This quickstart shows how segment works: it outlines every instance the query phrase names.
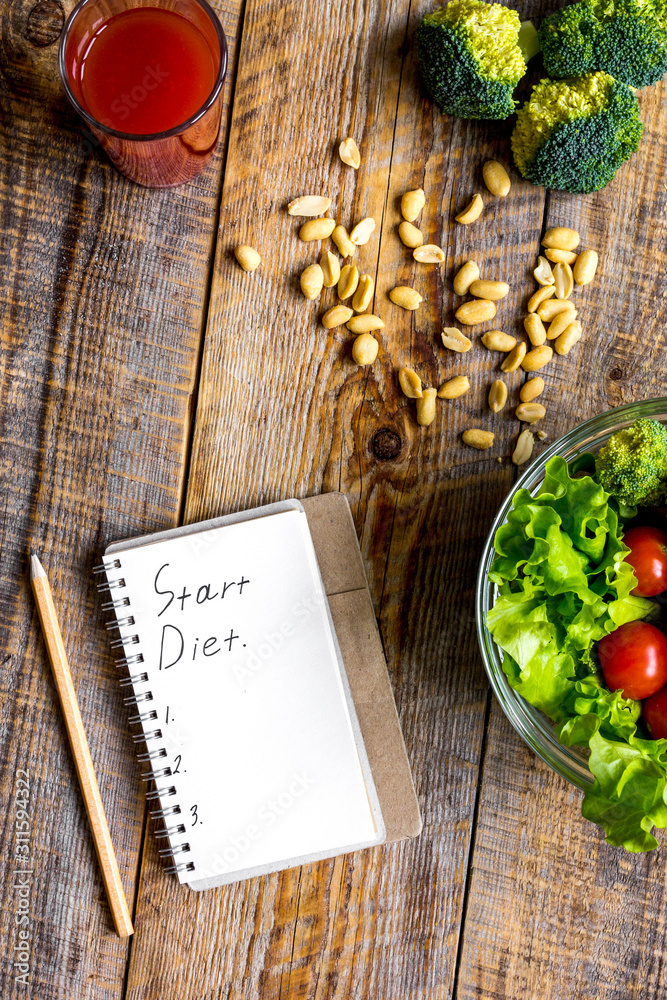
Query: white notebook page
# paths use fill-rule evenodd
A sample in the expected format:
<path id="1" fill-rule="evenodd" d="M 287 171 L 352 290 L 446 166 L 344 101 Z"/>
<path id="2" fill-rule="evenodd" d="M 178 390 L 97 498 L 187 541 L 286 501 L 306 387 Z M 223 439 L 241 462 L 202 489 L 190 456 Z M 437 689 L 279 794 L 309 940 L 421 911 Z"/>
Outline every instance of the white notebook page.
<path id="1" fill-rule="evenodd" d="M 170 766 L 174 774 L 157 782 L 161 788 L 176 787 L 176 795 L 162 797 L 158 808 L 180 807 L 180 813 L 166 818 L 166 826 L 185 825 L 185 832 L 171 837 L 173 848 L 188 843 L 191 850 L 175 856 L 175 862 L 194 864 L 194 870 L 178 872 L 181 882 L 229 874 L 313 854 L 332 854 L 378 842 L 381 837 L 372 814 L 340 671 L 325 598 L 305 514 L 292 510 L 127 549 L 118 554 L 122 566 L 108 576 L 123 576 L 131 606 L 118 610 L 118 615 L 132 614 L 135 624 L 121 628 L 122 637 L 138 636 L 138 643 L 125 646 L 127 655 L 141 653 L 145 661 L 129 668 L 133 675 L 145 672 L 149 679 L 135 685 L 135 693 L 151 692 L 152 701 L 140 703 L 136 711 L 157 713 L 157 719 L 144 722 L 144 732 L 161 731 L 161 736 L 147 740 L 146 749 L 166 748 L 167 757 L 151 762 L 154 769 Z"/>

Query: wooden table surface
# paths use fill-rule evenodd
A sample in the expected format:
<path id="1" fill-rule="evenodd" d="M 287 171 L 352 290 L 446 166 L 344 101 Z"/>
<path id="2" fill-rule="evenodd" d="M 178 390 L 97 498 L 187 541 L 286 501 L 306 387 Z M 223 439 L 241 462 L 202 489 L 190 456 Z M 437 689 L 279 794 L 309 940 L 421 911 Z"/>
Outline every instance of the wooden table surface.
<path id="1" fill-rule="evenodd" d="M 484 401 L 498 361 L 481 347 L 456 357 L 439 347 L 439 328 L 451 321 L 453 270 L 470 255 L 513 288 L 501 311 L 503 329 L 518 332 L 540 236 L 548 225 L 572 225 L 601 253 L 600 275 L 580 296 L 584 338 L 571 354 L 545 368 L 545 430 L 550 441 L 585 418 L 625 402 L 666 394 L 667 110 L 665 85 L 641 91 L 644 145 L 608 188 L 588 198 L 546 192 L 513 176 L 510 197 L 492 200 L 476 226 L 458 227 L 452 217 L 481 186 L 481 164 L 491 156 L 509 164 L 508 124 L 456 121 L 442 116 L 422 95 L 415 67 L 413 32 L 433 0 L 215 0 L 231 47 L 221 139 L 215 158 L 197 182 L 175 190 L 145 190 L 125 180 L 85 138 L 57 80 L 57 37 L 73 0 L 5 0 L 0 44 L 2 333 L 1 430 L 1 844 L 0 921 L 2 998 L 172 1000 L 339 998 L 495 1000 L 644 1000 L 663 996 L 667 907 L 664 849 L 636 857 L 612 848 L 580 814 L 580 795 L 521 744 L 488 691 L 473 622 L 475 571 L 492 516 L 517 475 L 508 458 L 520 427 L 509 409 L 493 418 Z M 300 496 L 342 489 L 352 506 L 424 820 L 421 838 L 199 894 L 178 886 L 159 866 L 91 570 L 107 542 L 287 497 Z M 379 226 L 357 258 L 376 279 L 375 310 L 385 318 L 378 361 L 368 370 L 351 363 L 347 330 L 326 331 L 316 320 L 323 307 L 300 297 L 297 276 L 319 251 L 298 241 L 285 202 L 306 192 L 327 192 L 337 216 L 348 224 L 370 214 Z M 53 586 L 105 807 L 137 928 L 129 943 L 115 937 L 27 582 L 29 547 L 41 554 Z M 30 985 L 15 983 L 18 895 L 13 879 L 16 779 L 27 770 L 30 782 Z M 429 385 L 468 372 L 474 387 L 464 399 L 439 405 L 435 424 L 419 429 L 394 373 L 410 363 Z M 396 238 L 400 194 L 419 185 L 427 192 L 422 229 L 448 256 L 443 268 L 417 266 Z M 417 315 L 394 308 L 386 293 L 396 283 L 414 284 L 426 298 Z M 461 445 L 462 429 L 493 425 L 497 444 L 484 454 Z M 241 272 L 230 252 L 241 241 L 257 246 L 265 263 L 253 276 Z M 358 173 L 340 164 L 335 148 L 350 133 L 363 154 Z M 540 18 L 549 5 L 528 0 L 520 14 Z M 507 378 L 514 406 L 521 372 Z"/>

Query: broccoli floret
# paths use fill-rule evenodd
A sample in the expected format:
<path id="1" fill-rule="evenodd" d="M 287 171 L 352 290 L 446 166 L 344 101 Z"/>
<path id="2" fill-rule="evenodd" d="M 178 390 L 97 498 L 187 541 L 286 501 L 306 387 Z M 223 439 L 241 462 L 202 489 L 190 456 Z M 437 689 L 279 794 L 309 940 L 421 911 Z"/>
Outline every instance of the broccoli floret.
<path id="1" fill-rule="evenodd" d="M 659 81 L 667 70 L 667 0 L 582 0 L 547 16 L 540 26 L 538 33 L 547 74 L 554 77 L 567 77 L 602 70 L 633 87 L 643 87 Z"/>
<path id="2" fill-rule="evenodd" d="M 667 491 L 667 427 L 658 421 L 641 417 L 629 427 L 615 433 L 600 450 L 596 458 L 595 466 L 596 476 L 601 486 L 621 503 L 630 506 L 654 506 L 664 502 Z"/>
<path id="3" fill-rule="evenodd" d="M 516 11 L 497 3 L 486 4 L 480 0 L 452 0 L 446 7 L 425 16 L 417 32 L 418 57 L 421 74 L 430 95 L 442 112 L 464 118 L 503 119 L 514 113 L 515 107 L 513 92 L 518 82 L 525 74 L 527 60 L 539 50 L 536 31 L 530 21 L 522 24 Z"/>
<path id="4" fill-rule="evenodd" d="M 602 72 L 560 81 L 543 79 L 535 86 L 529 99 L 518 112 L 511 142 L 516 166 L 523 176 L 537 185 L 579 193 L 588 193 L 601 189 L 612 180 L 618 168 L 638 149 L 642 133 L 642 126 L 637 98 L 627 85 Z"/>

